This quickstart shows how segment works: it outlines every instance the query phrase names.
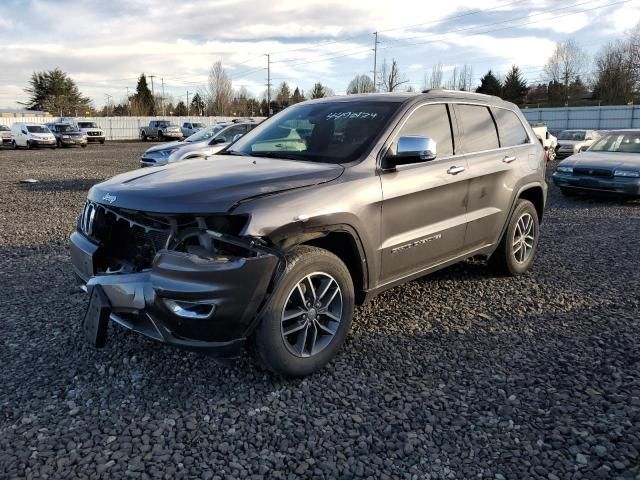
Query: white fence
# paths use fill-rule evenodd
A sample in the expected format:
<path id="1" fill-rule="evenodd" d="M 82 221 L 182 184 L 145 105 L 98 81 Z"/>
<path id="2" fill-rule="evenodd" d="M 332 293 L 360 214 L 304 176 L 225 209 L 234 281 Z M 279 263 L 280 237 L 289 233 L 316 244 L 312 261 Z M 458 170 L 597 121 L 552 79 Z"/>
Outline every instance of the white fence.
<path id="1" fill-rule="evenodd" d="M 636 128 L 640 128 L 640 105 L 628 105 L 623 106 L 579 107 L 521 109 L 523 113 L 529 122 L 540 122 L 545 123 L 549 129 L 585 129 L 606 130 Z"/>
<path id="2" fill-rule="evenodd" d="M 148 125 L 151 120 L 166 119 L 179 126 L 186 122 L 199 122 L 209 126 L 222 121 L 229 121 L 236 117 L 77 117 L 76 121 L 93 121 L 105 132 L 107 140 L 131 140 L 139 138 L 139 127 Z M 58 117 L 34 117 L 0 117 L 0 124 L 10 126 L 14 123 L 18 122 L 39 123 L 50 123 L 58 120 Z"/>

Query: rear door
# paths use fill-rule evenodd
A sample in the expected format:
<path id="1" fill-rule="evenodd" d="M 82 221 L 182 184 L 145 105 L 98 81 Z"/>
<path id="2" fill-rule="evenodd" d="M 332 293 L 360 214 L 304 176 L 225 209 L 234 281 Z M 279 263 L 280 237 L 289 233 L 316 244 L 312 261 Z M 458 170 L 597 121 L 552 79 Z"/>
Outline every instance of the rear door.
<path id="1" fill-rule="evenodd" d="M 466 171 L 466 160 L 455 155 L 449 108 L 446 104 L 427 104 L 418 107 L 410 113 L 404 124 L 395 134 L 390 147 L 393 152 L 400 137 L 418 135 L 436 140 L 437 156 L 434 160 L 414 164 L 397 166 L 396 171 L 381 173 L 383 195 L 381 231 L 382 239 L 381 251 L 382 261 L 381 283 L 388 283 L 442 262 L 460 253 L 463 245 L 466 223 L 466 198 L 468 186 L 468 177 Z"/>
<path id="2" fill-rule="evenodd" d="M 519 117 L 512 111 L 500 108 L 490 108 L 484 105 L 459 104 L 455 106 L 458 124 L 463 132 L 461 146 L 468 162 L 469 180 L 469 192 L 467 209 L 468 223 L 464 244 L 466 251 L 492 244 L 497 242 L 508 216 L 519 177 L 519 171 L 527 161 L 531 140 Z"/>

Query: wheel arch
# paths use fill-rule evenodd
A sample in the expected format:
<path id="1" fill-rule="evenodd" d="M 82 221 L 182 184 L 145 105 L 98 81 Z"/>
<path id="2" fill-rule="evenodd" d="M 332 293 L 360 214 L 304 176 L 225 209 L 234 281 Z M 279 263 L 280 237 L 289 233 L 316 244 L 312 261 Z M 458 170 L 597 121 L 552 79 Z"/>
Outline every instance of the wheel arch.
<path id="1" fill-rule="evenodd" d="M 350 224 L 335 224 L 321 227 L 315 230 L 306 230 L 286 239 L 286 244 L 282 246 L 284 251 L 288 251 L 297 246 L 304 245 L 313 246 L 324 249 L 334 254 L 344 262 L 350 273 L 354 286 L 357 304 L 361 304 L 365 301 L 366 292 L 369 287 L 369 271 L 366 252 L 358 233 Z"/>

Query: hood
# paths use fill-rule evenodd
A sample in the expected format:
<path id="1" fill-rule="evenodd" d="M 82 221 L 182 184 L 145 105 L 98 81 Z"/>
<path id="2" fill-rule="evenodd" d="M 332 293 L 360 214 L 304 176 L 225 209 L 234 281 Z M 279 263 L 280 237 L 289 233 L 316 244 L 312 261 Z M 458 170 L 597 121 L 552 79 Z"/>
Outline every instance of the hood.
<path id="1" fill-rule="evenodd" d="M 287 190 L 328 182 L 340 176 L 345 169 L 339 165 L 264 158 L 218 155 L 208 159 L 172 164 L 164 167 L 137 170 L 120 175 L 92 187 L 88 195 L 89 200 L 111 206 L 156 213 L 215 213 L 226 212 L 238 202 L 251 197 L 271 194 Z"/>
<path id="2" fill-rule="evenodd" d="M 187 143 L 180 141 L 171 141 L 173 142 L 168 142 L 148 148 L 145 152 L 146 153 L 153 152 L 161 150 L 169 149 L 170 148 L 181 147 L 185 145 L 189 145 L 189 143 Z"/>
<path id="3" fill-rule="evenodd" d="M 560 162 L 561 165 L 575 167 L 587 167 L 617 169 L 640 169 L 640 154 L 613 152 L 599 152 L 585 151 L 572 156 L 567 159 Z"/>
<path id="4" fill-rule="evenodd" d="M 588 141 L 584 140 L 558 140 L 558 143 L 561 145 L 570 145 L 575 146 L 579 144 L 582 144 Z"/>

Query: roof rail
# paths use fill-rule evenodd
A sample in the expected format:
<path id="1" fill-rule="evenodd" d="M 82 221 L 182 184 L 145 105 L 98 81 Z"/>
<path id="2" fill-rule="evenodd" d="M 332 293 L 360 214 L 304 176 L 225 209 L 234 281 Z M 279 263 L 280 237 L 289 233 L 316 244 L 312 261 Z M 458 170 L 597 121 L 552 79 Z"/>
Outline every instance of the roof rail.
<path id="1" fill-rule="evenodd" d="M 461 95 L 465 95 L 477 97 L 489 98 L 496 99 L 500 99 L 499 97 L 492 95 L 466 91 L 461 90 L 457 90 L 438 88 L 434 88 L 430 89 L 421 90 L 423 94 L 430 93 L 448 93 Z"/>

